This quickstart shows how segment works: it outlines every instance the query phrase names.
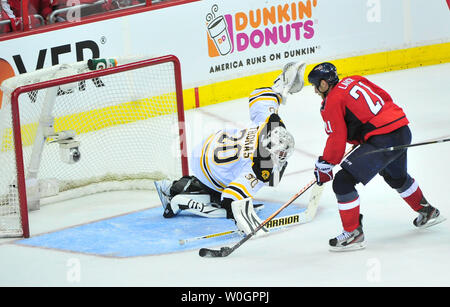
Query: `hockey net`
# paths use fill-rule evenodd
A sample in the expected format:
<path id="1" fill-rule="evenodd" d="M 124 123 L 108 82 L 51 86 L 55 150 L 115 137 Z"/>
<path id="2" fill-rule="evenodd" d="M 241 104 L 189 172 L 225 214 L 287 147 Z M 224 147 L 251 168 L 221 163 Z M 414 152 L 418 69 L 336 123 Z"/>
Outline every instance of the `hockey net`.
<path id="1" fill-rule="evenodd" d="M 184 128 L 184 117 L 180 65 L 178 59 L 172 55 L 151 59 L 122 58 L 86 61 L 67 65 L 58 65 L 11 78 L 2 82 L 3 99 L 0 111 L 0 237 L 29 237 L 28 211 L 38 209 L 42 205 L 95 193 L 119 190 L 154 189 L 153 180 L 178 178 L 188 173 Z"/>

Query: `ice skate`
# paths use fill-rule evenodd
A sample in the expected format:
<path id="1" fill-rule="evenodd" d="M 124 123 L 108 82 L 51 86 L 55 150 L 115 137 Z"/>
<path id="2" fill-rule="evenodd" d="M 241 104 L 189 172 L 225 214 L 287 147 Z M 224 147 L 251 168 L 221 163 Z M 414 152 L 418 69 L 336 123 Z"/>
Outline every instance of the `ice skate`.
<path id="1" fill-rule="evenodd" d="M 156 188 L 156 189 L 164 210 L 163 216 L 166 217 L 172 217 L 175 215 L 170 205 L 170 189 L 172 185 L 172 182 L 168 180 L 161 180 L 159 181 L 155 181 L 154 184 Z"/>
<path id="2" fill-rule="evenodd" d="M 336 252 L 344 251 L 357 250 L 365 248 L 364 234 L 362 228 L 362 215 L 360 215 L 360 225 L 354 231 L 350 232 L 345 231 L 341 234 L 336 237 L 329 240 L 330 251 L 338 251 Z"/>
<path id="3" fill-rule="evenodd" d="M 423 209 L 418 210 L 419 215 L 418 217 L 414 219 L 413 223 L 416 227 L 421 228 L 426 228 L 437 224 L 442 222 L 446 220 L 445 218 L 441 216 L 439 210 L 428 204 L 427 205 L 422 208 Z"/>

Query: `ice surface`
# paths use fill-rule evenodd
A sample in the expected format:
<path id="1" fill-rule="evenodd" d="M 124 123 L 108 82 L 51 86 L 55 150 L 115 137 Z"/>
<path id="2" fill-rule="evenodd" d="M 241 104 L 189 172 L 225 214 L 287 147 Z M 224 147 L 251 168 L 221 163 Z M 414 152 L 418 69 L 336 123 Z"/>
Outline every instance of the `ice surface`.
<path id="1" fill-rule="evenodd" d="M 450 220 L 428 229 L 418 230 L 411 224 L 416 215 L 393 190 L 377 177 L 366 186 L 357 186 L 361 199 L 361 211 L 364 215 L 364 227 L 367 243 L 366 250 L 342 253 L 328 252 L 328 240 L 342 231 L 335 198 L 330 185 L 326 187 L 315 219 L 307 224 L 295 226 L 266 237 L 251 239 L 226 258 L 208 259 L 199 257 L 196 250 L 152 256 L 121 258 L 110 258 L 21 245 L 10 239 L 0 239 L 0 286 L 91 286 L 228 287 L 345 286 L 450 286 Z M 447 92 L 450 63 L 367 76 L 389 92 L 394 99 L 405 111 L 411 123 L 414 142 L 450 136 L 450 103 Z M 282 182 L 277 188 L 263 190 L 257 195 L 257 199 L 284 203 L 313 178 L 312 169 L 316 157 L 321 154 L 326 137 L 319 112 L 320 100 L 309 86 L 288 100 L 287 105 L 282 106 L 279 113 L 296 139 L 296 149 Z M 46 233 L 159 205 L 159 200 L 155 192 L 136 191 L 94 195 L 42 207 L 40 211 L 30 213 L 31 236 Z M 450 217 L 448 197 L 448 158 L 450 154 L 450 143 L 413 147 L 409 151 L 409 173 L 417 180 L 429 202 L 439 208 L 443 216 Z M 226 127 L 245 126 L 248 121 L 247 99 L 240 99 L 187 112 L 188 145 L 191 146 L 208 132 Z M 294 204 L 305 207 L 307 199 L 301 196 Z"/>

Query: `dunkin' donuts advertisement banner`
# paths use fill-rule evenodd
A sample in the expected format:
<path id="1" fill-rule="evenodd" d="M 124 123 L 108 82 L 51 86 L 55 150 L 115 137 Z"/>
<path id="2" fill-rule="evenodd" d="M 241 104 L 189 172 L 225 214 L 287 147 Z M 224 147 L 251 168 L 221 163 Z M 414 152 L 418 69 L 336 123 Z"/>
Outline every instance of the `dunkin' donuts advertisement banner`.
<path id="1" fill-rule="evenodd" d="M 182 67 L 183 87 L 190 88 L 257 74 L 278 70 L 288 62 L 301 59 L 311 62 L 321 61 L 450 41 L 450 11 L 445 0 L 428 1 L 352 0 L 202 0 L 121 17 L 18 38 L 0 42 L 0 53 L 7 71 L 1 74 L 1 78 L 57 64 L 74 62 L 90 58 L 141 55 L 159 56 L 169 54 L 175 55 L 180 59 Z"/>

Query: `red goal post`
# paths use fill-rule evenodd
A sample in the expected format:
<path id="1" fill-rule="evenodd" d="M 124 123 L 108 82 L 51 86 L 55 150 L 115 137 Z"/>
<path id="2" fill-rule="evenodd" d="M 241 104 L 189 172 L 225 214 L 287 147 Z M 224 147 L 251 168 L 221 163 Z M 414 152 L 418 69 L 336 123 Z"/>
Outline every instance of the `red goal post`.
<path id="1" fill-rule="evenodd" d="M 118 58 L 112 68 L 89 70 L 87 61 L 66 65 L 59 65 L 15 77 L 2 83 L 2 89 L 4 93 L 3 106 L 0 112 L 0 164 L 9 166 L 0 176 L 0 237 L 29 237 L 28 212 L 32 203 L 35 209 L 39 209 L 45 197 L 59 201 L 58 195 L 71 191 L 69 198 L 80 197 L 86 194 L 125 189 L 125 181 L 130 184 L 129 189 L 154 188 L 148 181 L 179 177 L 188 174 L 181 68 L 178 58 L 172 55 L 136 60 L 132 58 Z M 87 185 L 103 186 L 94 191 L 80 192 Z"/>

